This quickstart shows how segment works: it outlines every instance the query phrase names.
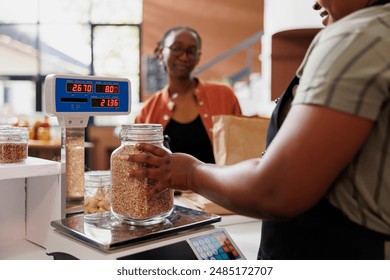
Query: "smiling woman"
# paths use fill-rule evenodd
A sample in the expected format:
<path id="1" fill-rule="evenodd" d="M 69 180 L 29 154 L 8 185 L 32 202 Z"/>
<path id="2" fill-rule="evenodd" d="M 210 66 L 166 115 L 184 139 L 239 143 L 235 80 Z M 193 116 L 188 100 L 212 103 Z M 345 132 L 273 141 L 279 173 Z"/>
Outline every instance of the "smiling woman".
<path id="1" fill-rule="evenodd" d="M 314 3 L 313 8 L 320 11 L 320 15 L 323 19 L 323 25 L 327 26 L 328 25 L 344 17 L 352 12 L 365 7 L 370 4 L 374 3 L 376 0 L 359 0 L 349 1 L 327 0 L 319 0 Z"/>
<path id="2" fill-rule="evenodd" d="M 167 73 L 168 83 L 162 90 L 157 92 L 145 102 L 144 107 L 136 118 L 136 123 L 158 123 L 163 125 L 165 135 L 169 136 L 170 140 L 169 144 L 172 151 L 188 153 L 205 162 L 215 163 L 212 146 L 212 115 L 241 115 L 241 109 L 237 99 L 230 87 L 220 84 L 203 83 L 195 77 L 191 77 L 191 73 L 200 60 L 201 55 L 202 41 L 198 32 L 187 26 L 177 26 L 166 31 L 161 41 L 156 44 L 155 56 L 164 66 Z"/>

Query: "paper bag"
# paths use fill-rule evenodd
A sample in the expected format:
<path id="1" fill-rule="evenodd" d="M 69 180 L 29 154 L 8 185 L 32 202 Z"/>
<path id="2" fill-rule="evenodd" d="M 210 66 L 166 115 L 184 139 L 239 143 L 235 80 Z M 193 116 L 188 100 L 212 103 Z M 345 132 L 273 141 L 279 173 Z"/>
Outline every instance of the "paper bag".
<path id="1" fill-rule="evenodd" d="M 179 196 L 175 198 L 182 202 L 187 206 L 201 211 L 202 211 L 218 215 L 229 215 L 234 214 L 233 212 L 215 203 L 200 195 L 190 191 L 186 191 L 188 192 L 184 192 Z"/>
<path id="2" fill-rule="evenodd" d="M 243 117 L 228 115 L 212 116 L 213 124 L 213 148 L 215 160 L 217 165 L 229 165 L 252 158 L 261 157 L 262 152 L 265 151 L 266 141 L 266 134 L 269 122 L 269 119 L 260 117 Z"/>

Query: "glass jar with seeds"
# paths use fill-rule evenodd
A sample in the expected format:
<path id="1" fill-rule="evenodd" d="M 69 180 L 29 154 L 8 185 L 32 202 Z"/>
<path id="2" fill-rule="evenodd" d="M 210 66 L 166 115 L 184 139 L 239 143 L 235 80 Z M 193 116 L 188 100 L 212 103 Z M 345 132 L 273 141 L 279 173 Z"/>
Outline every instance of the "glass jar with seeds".
<path id="1" fill-rule="evenodd" d="M 28 155 L 28 148 L 29 132 L 27 128 L 23 127 L 12 127 L 2 126 L 0 129 L 0 164 L 4 164 L 21 163 L 27 159 Z"/>
<path id="2" fill-rule="evenodd" d="M 170 215 L 173 209 L 173 196 L 174 194 L 172 189 L 168 189 L 153 195 L 149 192 L 150 187 L 155 183 L 150 179 L 139 179 L 126 177 L 126 174 L 134 170 L 145 167 L 140 164 L 130 162 L 121 158 L 127 155 L 145 153 L 138 150 L 135 146 L 136 143 L 150 143 L 166 149 L 163 144 L 163 129 L 161 124 L 132 124 L 130 125 L 123 125 L 120 134 L 121 146 L 114 151 L 111 156 L 111 192 L 111 210 L 114 215 L 124 221 L 134 225 L 149 225 L 163 222 L 166 217 Z"/>
<path id="3" fill-rule="evenodd" d="M 105 171 L 89 171 L 85 172 L 84 204 L 84 219 L 87 221 L 95 222 L 109 217 L 110 213 L 110 203 L 109 192 L 111 185 L 111 178 L 110 171 L 109 170 Z"/>

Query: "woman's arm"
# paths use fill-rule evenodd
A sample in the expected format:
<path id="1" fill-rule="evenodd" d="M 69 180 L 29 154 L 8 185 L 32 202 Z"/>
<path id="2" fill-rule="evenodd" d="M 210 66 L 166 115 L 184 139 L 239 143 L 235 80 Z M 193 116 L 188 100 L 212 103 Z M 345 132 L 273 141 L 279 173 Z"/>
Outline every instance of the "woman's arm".
<path id="1" fill-rule="evenodd" d="M 371 121 L 323 107 L 311 105 L 294 105 L 277 135 L 262 159 L 252 159 L 234 165 L 223 167 L 203 163 L 187 155 L 181 154 L 174 154 L 170 155 L 158 148 L 142 144 L 139 148 L 153 153 L 149 156 L 139 155 L 133 156 L 128 160 L 151 164 L 155 167 L 140 171 L 128 175 L 134 177 L 150 177 L 158 179 L 159 183 L 155 187 L 156 192 L 168 186 L 180 189 L 190 189 L 227 208 L 240 214 L 262 218 L 281 218 L 294 216 L 306 210 L 316 203 L 327 191 L 338 175 L 353 158 L 366 140 L 373 125 Z"/>

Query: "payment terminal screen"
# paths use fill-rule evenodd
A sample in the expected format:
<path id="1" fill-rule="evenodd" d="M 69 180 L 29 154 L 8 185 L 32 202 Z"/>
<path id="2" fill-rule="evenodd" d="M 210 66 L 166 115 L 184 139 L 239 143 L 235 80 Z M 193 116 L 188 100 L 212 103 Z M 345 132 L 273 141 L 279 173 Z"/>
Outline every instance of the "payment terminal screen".
<path id="1" fill-rule="evenodd" d="M 207 260 L 232 260 L 241 259 L 242 257 L 239 252 L 235 247 L 232 242 L 228 237 L 223 231 L 218 231 L 212 233 L 201 236 L 194 237 L 189 239 L 196 253 L 200 259 Z"/>

